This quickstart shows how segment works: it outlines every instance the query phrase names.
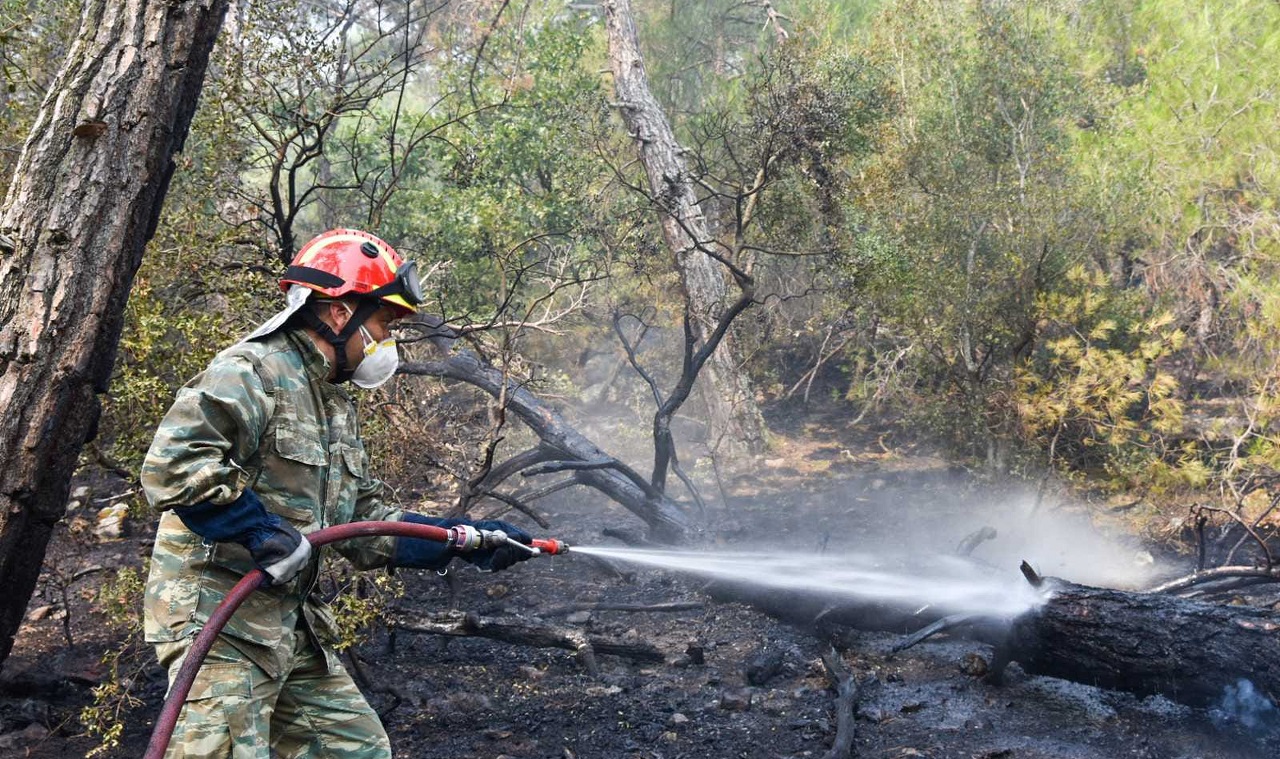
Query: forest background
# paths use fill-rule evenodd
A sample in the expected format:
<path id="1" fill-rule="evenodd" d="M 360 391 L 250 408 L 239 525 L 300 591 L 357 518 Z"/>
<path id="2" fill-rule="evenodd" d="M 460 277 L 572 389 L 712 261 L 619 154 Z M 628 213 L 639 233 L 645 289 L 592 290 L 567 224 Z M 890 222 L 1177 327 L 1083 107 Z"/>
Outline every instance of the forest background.
<path id="1" fill-rule="evenodd" d="M 754 280 L 753 305 L 734 323 L 735 355 L 757 402 L 777 411 L 822 402 L 857 422 L 874 415 L 910 437 L 942 445 L 956 461 L 993 476 L 1058 477 L 1140 501 L 1139 522 L 1163 525 L 1162 508 L 1206 498 L 1253 521 L 1274 506 L 1279 290 L 1277 283 L 1278 5 L 1260 0 L 1212 3 L 1144 2 L 646 2 L 635 3 L 651 81 L 685 151 L 710 226 Z M 499 368 L 564 405 L 610 399 L 635 411 L 621 430 L 643 445 L 653 408 L 647 389 L 622 362 L 631 343 L 660 380 L 679 374 L 681 290 L 613 96 L 599 8 L 552 2 L 369 3 L 239 4 L 230 13 L 161 223 L 135 282 L 114 380 L 88 461 L 132 473 L 175 390 L 222 348 L 280 307 L 272 284 L 303 239 L 340 224 L 375 230 L 423 266 L 435 311 Z M 487 444 L 504 435 L 480 406 L 434 404 L 443 386 L 402 382 L 372 403 L 365 423 L 387 478 L 446 503 L 472 477 Z M 80 19 L 78 3 L 6 0 L 0 8 L 0 163 L 7 177 Z M 719 450 L 743 453 L 703 430 L 692 434 L 694 475 L 709 479 Z M 612 369 L 585 370 L 600 355 Z"/>
<path id="2" fill-rule="evenodd" d="M 750 296 L 729 333 L 745 393 L 736 410 L 763 408 L 770 422 L 813 409 L 942 450 L 955 463 L 994 479 L 1014 477 L 1120 503 L 1135 530 L 1164 531 L 1195 502 L 1262 530 L 1275 530 L 1280 456 L 1275 440 L 1280 322 L 1279 3 L 1251 0 L 1200 3 L 1165 0 L 834 0 L 830 2 L 635 0 L 649 80 L 680 141 L 726 280 Z M 650 445 L 655 397 L 681 374 L 682 317 L 690 305 L 655 211 L 665 200 L 648 189 L 612 85 L 603 21 L 595 4 L 525 0 L 453 2 L 321 0 L 232 5 L 160 223 L 133 285 L 118 362 L 97 437 L 82 460 L 133 480 L 153 430 L 177 389 L 221 349 L 281 307 L 273 285 L 300 242 L 333 225 L 374 230 L 424 269 L 430 306 L 477 354 L 546 401 L 570 411 L 608 405 L 611 453 L 630 458 Z M 527 447 L 528 435 L 503 414 L 503 400 L 428 379 L 402 377 L 364 404 L 365 432 L 382 475 L 413 508 L 456 508 L 494 455 Z M 78 28 L 81 6 L 65 0 L 0 0 L 0 170 L 9 178 L 39 106 Z M 690 485 L 708 492 L 770 444 L 717 435 L 694 402 L 676 428 Z M 404 335 L 409 359 L 431 355 Z"/>

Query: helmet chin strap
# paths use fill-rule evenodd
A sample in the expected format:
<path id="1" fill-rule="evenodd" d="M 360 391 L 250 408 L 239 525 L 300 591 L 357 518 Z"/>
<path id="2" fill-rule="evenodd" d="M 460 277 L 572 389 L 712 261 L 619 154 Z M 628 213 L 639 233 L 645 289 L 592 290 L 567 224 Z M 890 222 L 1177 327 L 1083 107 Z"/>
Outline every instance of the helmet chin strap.
<path id="1" fill-rule="evenodd" d="M 377 300 L 361 299 L 345 325 L 340 332 L 336 332 L 311 309 L 304 309 L 298 313 L 304 323 L 335 349 L 335 370 L 334 383 L 348 382 L 354 374 L 354 367 L 348 367 L 346 346 L 348 342 L 369 317 L 382 306 Z"/>

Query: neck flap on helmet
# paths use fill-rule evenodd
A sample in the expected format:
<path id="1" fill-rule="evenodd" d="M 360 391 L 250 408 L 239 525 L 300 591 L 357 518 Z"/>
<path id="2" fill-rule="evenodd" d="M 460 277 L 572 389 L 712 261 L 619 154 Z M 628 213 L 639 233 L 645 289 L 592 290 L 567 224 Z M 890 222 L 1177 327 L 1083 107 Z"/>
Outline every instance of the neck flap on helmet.
<path id="1" fill-rule="evenodd" d="M 347 343 L 369 317 L 381 307 L 379 300 L 361 298 L 342 330 L 337 333 L 311 309 L 304 309 L 298 313 L 304 323 L 335 349 L 335 370 L 334 383 L 341 383 L 349 381 L 354 373 L 354 367 L 348 367 L 346 347 Z"/>

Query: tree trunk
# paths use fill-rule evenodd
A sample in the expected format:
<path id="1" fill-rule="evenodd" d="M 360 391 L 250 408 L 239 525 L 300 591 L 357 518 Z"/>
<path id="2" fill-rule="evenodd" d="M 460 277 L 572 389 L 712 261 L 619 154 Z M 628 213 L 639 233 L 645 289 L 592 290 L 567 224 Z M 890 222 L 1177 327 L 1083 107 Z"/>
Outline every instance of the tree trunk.
<path id="1" fill-rule="evenodd" d="M 129 291 L 147 240 L 152 236 L 174 167 L 172 155 L 181 150 L 200 92 L 207 64 L 228 0 L 89 0 L 84 7 L 80 32 L 39 113 L 23 150 L 0 219 L 0 354 L 0 588 L 0 665 L 7 656 L 39 573 L 52 528 L 64 515 L 71 477 L 83 444 L 94 435 L 100 410 L 98 396 L 108 390 Z"/>
<path id="2" fill-rule="evenodd" d="M 1221 703 L 1228 688 L 1235 688 L 1240 680 L 1250 680 L 1258 693 L 1280 705 L 1280 612 L 1255 607 L 1208 604 L 1168 596 L 1066 585 L 1057 589 L 1042 607 L 1016 619 L 1005 643 L 996 653 L 1020 664 L 1026 671 L 1145 695 L 1160 694 L 1195 707 Z"/>
<path id="3" fill-rule="evenodd" d="M 609 54 L 621 115 L 638 146 L 640 159 L 646 171 L 653 201 L 662 213 L 662 229 L 667 246 L 673 252 L 686 299 L 693 317 L 694 334 L 704 344 L 726 306 L 727 286 L 721 266 L 697 246 L 715 246 L 695 193 L 694 184 L 681 156 L 684 151 L 676 139 L 664 112 L 650 90 L 629 0 L 608 0 L 604 5 L 609 45 Z M 745 374 L 739 369 L 731 336 L 727 335 L 705 366 L 699 383 L 710 421 L 710 442 L 713 449 L 732 460 L 741 456 L 758 454 L 764 450 L 764 424 Z"/>

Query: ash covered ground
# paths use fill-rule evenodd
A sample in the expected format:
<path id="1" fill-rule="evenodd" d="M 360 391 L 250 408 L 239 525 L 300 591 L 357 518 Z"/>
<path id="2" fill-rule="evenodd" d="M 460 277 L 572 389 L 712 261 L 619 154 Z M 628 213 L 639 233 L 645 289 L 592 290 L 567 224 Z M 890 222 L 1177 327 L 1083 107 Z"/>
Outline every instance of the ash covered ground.
<path id="1" fill-rule="evenodd" d="M 624 565 L 622 575 L 572 553 L 491 576 L 463 567 L 456 588 L 430 573 L 402 573 L 409 593 L 396 603 L 404 615 L 458 608 L 488 617 L 517 616 L 624 642 L 649 642 L 664 654 L 662 663 L 638 663 L 601 654 L 596 677 L 569 651 L 513 645 L 482 639 L 379 632 L 355 650 L 360 678 L 387 725 L 397 757 L 534 758 L 821 757 L 835 736 L 834 693 L 819 657 L 834 642 L 737 604 L 712 601 L 698 578 Z M 1216 759 L 1276 756 L 1280 739 L 1264 713 L 1255 727 L 1202 710 L 1049 678 L 1027 676 L 1014 666 L 1004 687 L 989 686 L 980 678 L 993 653 L 988 646 L 943 635 L 892 656 L 897 634 L 842 632 L 834 637 L 847 665 L 864 683 L 857 713 L 856 757 L 958 757 Z M 756 546 L 815 553 L 892 546 L 923 553 L 952 550 L 970 529 L 993 520 L 1006 537 L 980 546 L 973 556 L 999 567 L 1016 557 L 1032 559 L 1043 572 L 1085 582 L 1139 583 L 1178 567 L 1157 565 L 1143 545 L 1104 538 L 1081 513 L 1053 506 L 1041 509 L 1060 522 L 1017 522 L 1028 508 L 1025 498 L 995 493 L 937 460 L 828 445 L 786 446 L 756 473 L 733 483 L 727 503 L 714 507 L 715 534 L 698 544 L 715 551 Z M 98 657 L 116 641 L 85 598 L 95 571 L 75 580 L 77 569 L 138 565 L 149 550 L 148 524 L 139 524 L 130 538 L 87 546 L 60 533 L 49 558 L 68 579 L 66 594 L 48 582 L 30 606 L 50 610 L 25 626 L 0 681 L 0 757 L 82 757 L 98 743 L 82 734 L 75 716 L 107 674 Z M 604 528 L 639 524 L 625 512 L 594 496 L 569 496 L 547 507 L 554 535 L 575 544 L 607 545 Z M 122 745 L 102 756 L 141 757 L 165 689 L 161 672 L 153 664 L 141 673 Z M 698 601 L 700 608 L 675 612 L 565 611 L 577 602 L 651 603 Z M 75 645 L 66 645 L 64 624 L 69 624 Z"/>

